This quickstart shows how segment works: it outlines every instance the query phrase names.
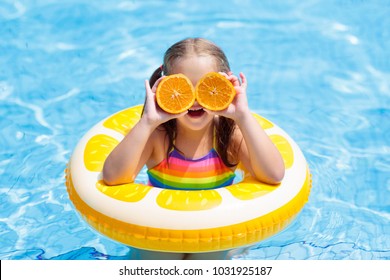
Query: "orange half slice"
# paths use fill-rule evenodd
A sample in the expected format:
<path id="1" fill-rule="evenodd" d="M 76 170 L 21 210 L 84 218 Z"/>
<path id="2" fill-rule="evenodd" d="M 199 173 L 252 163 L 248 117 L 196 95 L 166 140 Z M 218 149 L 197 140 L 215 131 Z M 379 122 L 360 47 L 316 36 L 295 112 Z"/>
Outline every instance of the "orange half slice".
<path id="1" fill-rule="evenodd" d="M 231 82 L 227 78 L 220 74 L 215 72 L 210 72 L 201 78 L 198 83 L 195 90 L 196 94 L 196 99 L 201 106 L 209 110 L 218 111 L 226 109 L 233 100 L 235 96 L 236 92 Z"/>
<path id="2" fill-rule="evenodd" d="M 193 86 L 191 82 L 185 75 L 181 74 L 175 74 L 166 77 L 160 82 L 156 91 L 156 98 L 157 102 L 161 109 L 169 113 L 174 114 L 178 114 L 183 112 L 191 108 L 195 101 L 195 94 Z"/>

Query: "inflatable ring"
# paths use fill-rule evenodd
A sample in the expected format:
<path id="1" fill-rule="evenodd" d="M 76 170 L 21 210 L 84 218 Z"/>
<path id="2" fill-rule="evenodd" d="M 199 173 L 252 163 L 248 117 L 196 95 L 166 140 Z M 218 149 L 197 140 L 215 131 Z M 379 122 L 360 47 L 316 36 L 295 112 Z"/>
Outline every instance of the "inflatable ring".
<path id="1" fill-rule="evenodd" d="M 133 183 L 116 186 L 106 186 L 101 179 L 101 173 L 105 159 L 112 150 L 138 121 L 142 111 L 142 104 L 119 112 L 100 122 L 84 135 L 77 145 L 66 170 L 66 185 L 71 200 L 75 207 L 86 221 L 99 232 L 117 241 L 133 247 L 149 250 L 169 252 L 207 252 L 231 249 L 256 243 L 279 232 L 287 226 L 301 210 L 308 199 L 311 186 L 311 176 L 302 152 L 292 139 L 281 129 L 269 121 L 257 115 L 253 114 L 280 151 L 284 159 L 286 171 L 283 181 L 277 186 L 263 184 L 255 180 L 246 172 L 242 171 L 243 181 L 227 187 L 209 190 L 174 190 L 157 188 L 137 183 Z"/>

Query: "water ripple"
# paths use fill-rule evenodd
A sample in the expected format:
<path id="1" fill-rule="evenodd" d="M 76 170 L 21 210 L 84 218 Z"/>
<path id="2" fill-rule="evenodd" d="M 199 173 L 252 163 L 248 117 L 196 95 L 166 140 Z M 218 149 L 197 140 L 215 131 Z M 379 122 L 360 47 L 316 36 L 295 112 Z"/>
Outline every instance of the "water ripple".
<path id="1" fill-rule="evenodd" d="M 23 4 L 18 1 L 12 1 L 12 5 L 11 3 L 3 3 L 0 7 L 0 18 L 3 18 L 9 20 L 18 18 L 23 16 L 25 13 L 27 9 L 26 8 Z"/>

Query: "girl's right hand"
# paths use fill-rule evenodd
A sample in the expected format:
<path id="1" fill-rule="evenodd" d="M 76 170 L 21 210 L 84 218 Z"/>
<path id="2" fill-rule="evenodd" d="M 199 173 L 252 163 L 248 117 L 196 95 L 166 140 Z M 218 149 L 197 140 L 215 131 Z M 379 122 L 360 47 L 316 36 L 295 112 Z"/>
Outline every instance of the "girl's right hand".
<path id="1" fill-rule="evenodd" d="M 146 98 L 142 119 L 146 121 L 148 125 L 152 126 L 154 128 L 158 127 L 159 125 L 168 121 L 175 118 L 185 115 L 188 111 L 178 114 L 171 114 L 164 111 L 158 106 L 156 99 L 156 92 L 158 85 L 162 80 L 166 76 L 163 76 L 156 81 L 152 88 L 150 88 L 149 80 L 145 80 Z"/>

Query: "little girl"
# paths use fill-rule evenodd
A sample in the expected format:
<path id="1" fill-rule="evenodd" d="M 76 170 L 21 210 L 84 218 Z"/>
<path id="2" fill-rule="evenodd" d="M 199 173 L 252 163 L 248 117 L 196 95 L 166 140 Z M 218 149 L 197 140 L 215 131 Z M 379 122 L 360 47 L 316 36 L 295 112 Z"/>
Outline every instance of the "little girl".
<path id="1" fill-rule="evenodd" d="M 240 161 L 256 180 L 270 184 L 278 184 L 283 178 L 285 169 L 281 155 L 249 110 L 246 92 L 247 82 L 245 75 L 240 73 L 240 79 L 230 71 L 228 60 L 222 50 L 212 42 L 199 38 L 189 38 L 176 43 L 165 52 L 163 65 L 155 70 L 149 81 L 145 81 L 146 95 L 143 114 L 140 120 L 111 153 L 105 162 L 103 170 L 103 180 L 108 185 L 114 185 L 132 182 L 146 163 L 148 170 L 149 184 L 156 187 L 189 189 L 200 188 L 195 178 L 192 182 L 182 180 L 187 174 L 181 170 L 175 170 L 175 164 L 169 164 L 178 161 L 186 166 L 186 170 L 190 172 L 198 170 L 200 165 L 207 172 L 207 188 L 214 188 L 226 186 L 232 184 L 235 169 Z M 155 93 L 158 85 L 165 75 L 181 73 L 187 76 L 195 87 L 200 78 L 208 72 L 220 72 L 231 82 L 236 91 L 236 96 L 228 108 L 222 111 L 211 111 L 201 107 L 197 102 L 187 111 L 180 114 L 170 114 L 161 110 L 156 102 Z M 170 254 L 169 258 L 175 258 L 179 259 L 197 257 L 204 254 Z M 157 253 L 147 255 L 145 251 L 140 250 L 143 258 L 160 258 Z M 221 258 L 222 253 L 218 254 L 208 254 L 208 258 Z M 166 180 L 164 175 L 170 173 L 170 180 Z M 200 172 L 199 178 L 206 176 Z"/>

